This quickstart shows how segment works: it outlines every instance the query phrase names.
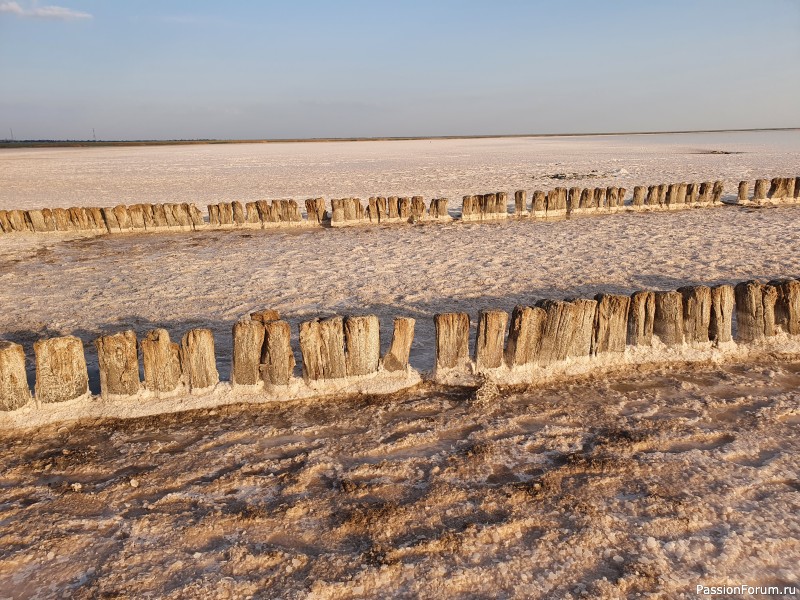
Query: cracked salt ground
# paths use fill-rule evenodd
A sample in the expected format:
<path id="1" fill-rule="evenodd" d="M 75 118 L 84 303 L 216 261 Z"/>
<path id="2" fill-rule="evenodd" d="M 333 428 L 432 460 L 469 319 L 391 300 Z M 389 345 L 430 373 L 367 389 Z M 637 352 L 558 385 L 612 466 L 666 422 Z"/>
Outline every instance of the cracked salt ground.
<path id="1" fill-rule="evenodd" d="M 0 435 L 0 524 L 0 597 L 319 598 L 546 598 L 695 597 L 695 585 L 737 582 L 784 586 L 800 582 L 800 441 L 798 437 L 800 362 L 775 357 L 755 364 L 661 368 L 609 379 L 594 378 L 538 389 L 483 388 L 458 392 L 430 387 L 396 397 L 287 402 L 268 406 L 236 406 L 121 421 L 97 420 Z"/>

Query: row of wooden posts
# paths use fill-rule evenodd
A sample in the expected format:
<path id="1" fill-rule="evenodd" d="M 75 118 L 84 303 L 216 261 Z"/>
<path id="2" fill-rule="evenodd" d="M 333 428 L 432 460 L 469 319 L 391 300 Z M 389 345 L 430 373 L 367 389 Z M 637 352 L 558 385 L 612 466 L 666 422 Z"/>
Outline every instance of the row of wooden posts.
<path id="1" fill-rule="evenodd" d="M 431 376 L 454 369 L 475 369 L 480 372 L 531 365 L 543 367 L 569 359 L 624 352 L 627 346 L 652 346 L 656 337 L 665 346 L 714 342 L 718 345 L 732 341 L 733 314 L 737 324 L 736 341 L 746 344 L 774 336 L 780 331 L 800 336 L 800 281 L 791 279 L 768 282 L 749 281 L 733 285 L 683 287 L 676 291 L 639 291 L 630 296 L 599 294 L 594 299 L 542 300 L 530 306 L 517 306 L 511 314 L 498 310 L 480 311 L 473 354 L 469 352 L 470 319 L 467 313 L 447 313 L 434 316 L 436 332 L 435 364 Z M 212 331 L 194 328 L 184 335 L 180 344 L 172 342 L 168 331 L 155 328 L 138 341 L 133 330 L 96 338 L 101 393 L 105 397 L 133 397 L 143 388 L 157 395 L 211 388 L 219 382 Z M 378 316 L 370 315 L 315 319 L 299 324 L 299 348 L 302 359 L 302 375 L 307 383 L 407 370 L 416 320 L 396 317 L 391 345 L 381 357 Z M 290 324 L 270 309 L 252 314 L 234 325 L 231 382 L 234 386 L 287 386 L 294 378 L 295 364 Z M 64 402 L 88 394 L 88 375 L 83 344 L 76 336 L 66 336 L 39 340 L 34 345 L 36 369 L 35 396 L 38 403 Z M 31 402 L 22 345 L 0 340 L 0 409 L 13 410 Z M 145 381 L 140 381 L 140 357 Z"/>
<path id="2" fill-rule="evenodd" d="M 370 197 L 366 207 L 359 198 L 332 199 L 329 214 L 324 198 L 305 199 L 305 217 L 295 200 L 287 199 L 241 203 L 236 201 L 208 205 L 208 222 L 195 204 L 181 203 L 120 205 L 113 207 L 62 208 L 26 210 L 0 210 L 0 231 L 5 233 L 24 232 L 93 232 L 99 234 L 110 233 L 305 226 L 332 226 L 429 221 L 442 222 L 451 220 L 447 198 L 433 198 L 427 206 L 422 196 L 402 197 Z M 527 191 L 519 190 L 514 193 L 514 212 L 510 214 L 507 192 L 463 196 L 460 220 L 479 221 L 502 219 L 510 216 L 551 218 L 569 215 L 617 212 L 621 210 L 665 210 L 712 205 L 720 202 L 724 189 L 722 181 L 697 183 L 677 183 L 634 187 L 631 204 L 624 204 L 627 190 L 621 187 L 569 188 L 558 187 L 547 192 L 536 190 L 529 201 Z M 755 180 L 753 201 L 798 199 L 800 192 L 800 177 Z M 740 202 L 749 202 L 750 182 L 744 181 L 739 184 L 738 198 Z"/>

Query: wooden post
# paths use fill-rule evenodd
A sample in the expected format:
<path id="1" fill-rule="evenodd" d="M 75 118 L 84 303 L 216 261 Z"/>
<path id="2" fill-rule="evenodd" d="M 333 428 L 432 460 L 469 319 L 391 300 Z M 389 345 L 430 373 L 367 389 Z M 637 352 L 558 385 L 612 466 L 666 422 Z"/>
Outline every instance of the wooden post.
<path id="1" fill-rule="evenodd" d="M 144 383 L 146 389 L 157 393 L 174 391 L 181 383 L 181 371 L 179 347 L 177 343 L 171 343 L 168 331 L 164 329 L 156 329 L 148 332 L 145 337 L 140 343 L 144 374 Z"/>
<path id="2" fill-rule="evenodd" d="M 508 315 L 505 311 L 495 310 L 482 310 L 479 315 L 474 357 L 477 368 L 497 368 L 503 365 L 506 327 L 508 322 Z"/>
<path id="3" fill-rule="evenodd" d="M 717 344 L 726 343 L 732 341 L 732 317 L 735 301 L 734 287 L 730 285 L 719 285 L 711 288 L 711 310 L 709 332 L 709 338 Z"/>
<path id="4" fill-rule="evenodd" d="M 655 296 L 655 308 L 653 329 L 654 335 L 658 337 L 662 343 L 668 346 L 679 345 L 684 343 L 682 293 L 675 291 L 656 291 Z"/>
<path id="5" fill-rule="evenodd" d="M 595 316 L 591 354 L 595 355 L 606 352 L 624 352 L 627 338 L 627 323 L 630 303 L 631 299 L 627 296 L 604 294 L 597 294 L 595 298 L 597 305 Z"/>
<path id="6" fill-rule="evenodd" d="M 777 297 L 775 305 L 775 324 L 780 327 L 783 331 L 791 335 L 800 335 L 800 281 L 791 279 L 770 281 L 769 284 L 777 290 Z"/>
<path id="7" fill-rule="evenodd" d="M 37 403 L 50 403 L 66 401 L 81 397 L 88 393 L 88 377 L 82 341 L 75 336 L 65 336 L 41 340 L 34 343 L 34 350 L 36 357 L 36 375 L 35 392 Z"/>
<path id="8" fill-rule="evenodd" d="M 265 330 L 264 324 L 251 318 L 250 320 L 242 320 L 235 323 L 232 330 L 233 340 L 233 346 L 231 376 L 231 384 L 236 385 L 245 385 L 252 386 L 257 384 L 260 380 L 260 369 L 262 350 L 264 344 Z"/>
<path id="9" fill-rule="evenodd" d="M 469 360 L 469 316 L 465 313 L 446 313 L 435 315 L 434 319 L 436 332 L 436 369 L 445 369 L 461 367 L 467 364 Z"/>
<path id="10" fill-rule="evenodd" d="M 140 389 L 139 367 L 137 349 L 137 340 L 134 332 L 130 330 L 124 332 L 100 337 L 95 340 L 95 345 L 97 350 L 102 398 L 108 398 L 114 396 L 132 396 L 137 394 Z"/>
<path id="11" fill-rule="evenodd" d="M 24 351 L 22 346 L 8 341 L 0 341 L 0 411 L 8 411 L 17 409 L 27 404 L 31 398 L 31 393 L 27 382 Z"/>
<path id="12" fill-rule="evenodd" d="M 682 296 L 684 334 L 684 338 L 687 343 L 705 343 L 709 341 L 709 337 L 712 303 L 712 296 L 710 287 L 699 285 L 701 286 L 686 286 L 678 289 Z"/>
<path id="13" fill-rule="evenodd" d="M 184 379 L 190 390 L 203 389 L 215 386 L 219 380 L 215 357 L 213 332 L 209 329 L 199 328 L 188 331 L 184 336 L 181 343 L 180 353 L 181 365 Z"/>
<path id="14" fill-rule="evenodd" d="M 344 333 L 346 364 L 347 376 L 361 376 L 377 372 L 380 362 L 380 324 L 377 316 L 370 315 L 366 316 L 348 316 L 344 321 Z"/>
<path id="15" fill-rule="evenodd" d="M 279 320 L 265 322 L 265 338 L 261 360 L 261 375 L 264 382 L 269 385 L 287 385 L 292 378 L 296 364 L 291 346 L 291 328 L 288 322 Z"/>
<path id="16" fill-rule="evenodd" d="M 651 291 L 637 291 L 632 294 L 629 309 L 628 321 L 627 344 L 634 346 L 650 346 L 652 343 L 655 313 L 655 294 Z"/>
<path id="17" fill-rule="evenodd" d="M 547 314 L 544 309 L 538 307 L 516 306 L 512 312 L 511 321 L 505 352 L 505 363 L 510 367 L 532 364 L 536 361 L 540 346 L 545 322 Z"/>
<path id="18" fill-rule="evenodd" d="M 405 370 L 408 366 L 409 357 L 414 335 L 415 321 L 413 318 L 398 318 L 394 318 L 394 323 L 393 334 L 390 348 L 382 360 L 383 368 L 388 371 L 396 371 Z"/>

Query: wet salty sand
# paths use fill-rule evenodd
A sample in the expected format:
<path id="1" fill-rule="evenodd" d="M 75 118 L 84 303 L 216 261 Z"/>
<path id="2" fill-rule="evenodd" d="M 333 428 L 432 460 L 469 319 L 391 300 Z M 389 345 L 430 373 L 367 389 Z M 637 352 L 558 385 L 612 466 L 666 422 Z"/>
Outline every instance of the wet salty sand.
<path id="1" fill-rule="evenodd" d="M 697 366 L 500 394 L 491 388 L 457 393 L 425 387 L 405 396 L 320 402 L 308 401 L 256 407 L 237 406 L 121 422 L 99 421 L 49 427 L 22 434 L 0 434 L 3 472 L 0 491 L 0 597 L 31 598 L 157 597 L 162 598 L 546 598 L 695 597 L 695 586 L 741 583 L 784 586 L 800 582 L 800 469 L 798 447 L 800 362 L 769 359 L 753 365 Z"/>

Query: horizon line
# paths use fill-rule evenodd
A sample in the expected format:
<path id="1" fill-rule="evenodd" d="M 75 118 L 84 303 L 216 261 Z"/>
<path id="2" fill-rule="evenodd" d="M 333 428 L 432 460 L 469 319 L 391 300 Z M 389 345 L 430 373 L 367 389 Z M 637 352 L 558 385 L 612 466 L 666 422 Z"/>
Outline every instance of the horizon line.
<path id="1" fill-rule="evenodd" d="M 0 140 L 0 148 L 45 146 L 52 147 L 117 146 L 136 145 L 170 145 L 215 144 L 278 143 L 348 142 L 373 141 L 455 140 L 472 139 L 483 139 L 568 137 L 689 134 L 696 133 L 725 133 L 771 131 L 799 131 L 800 127 L 771 127 L 767 128 L 749 128 L 647 131 L 562 133 L 481 134 L 471 135 L 405 136 L 378 136 L 283 138 L 230 138 L 154 139 L 105 140 L 49 139 Z"/>

